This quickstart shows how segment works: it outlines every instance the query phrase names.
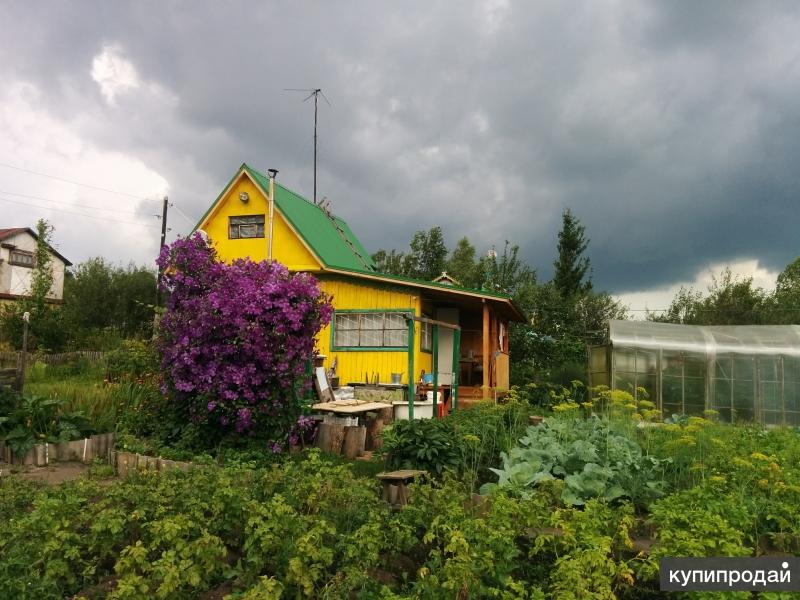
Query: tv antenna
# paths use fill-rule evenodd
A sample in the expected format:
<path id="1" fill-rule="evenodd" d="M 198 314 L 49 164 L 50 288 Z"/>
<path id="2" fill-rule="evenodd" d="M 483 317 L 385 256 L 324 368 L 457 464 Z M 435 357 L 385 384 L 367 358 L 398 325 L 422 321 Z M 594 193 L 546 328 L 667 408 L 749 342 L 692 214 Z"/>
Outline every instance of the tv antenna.
<path id="1" fill-rule="evenodd" d="M 317 142 L 318 104 L 318 97 L 321 95 L 330 108 L 331 104 L 325 95 L 321 88 L 310 89 L 298 88 L 285 88 L 284 91 L 295 91 L 309 93 L 303 101 L 304 102 L 314 97 L 314 149 L 313 172 L 313 199 L 315 206 L 317 203 Z"/>

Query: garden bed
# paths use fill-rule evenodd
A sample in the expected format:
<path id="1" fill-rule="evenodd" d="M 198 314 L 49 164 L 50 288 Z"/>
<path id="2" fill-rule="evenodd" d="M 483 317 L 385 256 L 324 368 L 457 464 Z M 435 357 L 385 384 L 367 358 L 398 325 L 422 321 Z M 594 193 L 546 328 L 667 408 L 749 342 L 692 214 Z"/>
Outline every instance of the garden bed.
<path id="1" fill-rule="evenodd" d="M 54 462 L 60 462 L 79 461 L 87 464 L 98 457 L 108 462 L 111 450 L 114 446 L 115 434 L 111 433 L 93 435 L 82 439 L 55 443 L 37 444 L 24 454 L 14 453 L 6 443 L 0 441 L 0 461 L 15 465 L 27 465 L 44 466 Z"/>

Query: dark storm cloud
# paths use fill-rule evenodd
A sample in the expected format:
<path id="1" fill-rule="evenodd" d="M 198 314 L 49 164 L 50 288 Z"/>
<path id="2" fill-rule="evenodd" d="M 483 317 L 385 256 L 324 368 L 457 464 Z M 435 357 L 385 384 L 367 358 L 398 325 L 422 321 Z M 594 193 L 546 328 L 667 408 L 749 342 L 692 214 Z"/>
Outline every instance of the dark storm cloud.
<path id="1" fill-rule="evenodd" d="M 779 269 L 799 253 L 793 226 L 800 181 L 796 164 L 800 137 L 800 41 L 796 5 L 752 2 L 530 3 L 346 3 L 150 3 L 9 3 L 0 8 L 2 78 L 29 81 L 41 89 L 52 114 L 80 124 L 87 141 L 137 157 L 170 180 L 172 197 L 194 216 L 200 216 L 241 162 L 280 169 L 281 181 L 311 196 L 311 104 L 283 88 L 321 86 L 334 105 L 320 104 L 320 195 L 329 197 L 370 249 L 405 246 L 414 230 L 441 223 L 451 243 L 467 234 L 482 251 L 507 239 L 520 244 L 527 259 L 548 277 L 562 209 L 570 206 L 586 226 L 597 286 L 625 292 L 688 279 L 708 263 L 757 257 L 768 268 Z M 92 59 L 106 46 L 117 46 L 146 83 L 109 106 L 90 75 Z"/>

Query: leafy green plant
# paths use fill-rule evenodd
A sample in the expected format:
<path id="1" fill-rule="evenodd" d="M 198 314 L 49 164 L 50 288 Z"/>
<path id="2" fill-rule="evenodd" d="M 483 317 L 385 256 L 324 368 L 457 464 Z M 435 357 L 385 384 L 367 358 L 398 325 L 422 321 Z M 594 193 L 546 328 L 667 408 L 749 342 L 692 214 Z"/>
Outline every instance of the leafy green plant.
<path id="1" fill-rule="evenodd" d="M 85 437 L 94 430 L 82 412 L 64 410 L 64 402 L 56 398 L 41 398 L 37 396 L 23 396 L 16 407 L 7 416 L 0 416 L 0 434 L 15 454 L 24 455 L 38 443 L 51 443 L 62 442 Z"/>
<path id="2" fill-rule="evenodd" d="M 641 447 L 628 437 L 617 432 L 609 421 L 593 417 L 587 420 L 551 417 L 539 426 L 529 427 L 525 436 L 519 440 L 519 445 L 503 456 L 503 469 L 492 469 L 499 477 L 499 483 L 483 485 L 482 491 L 487 492 L 498 486 L 509 487 L 528 493 L 539 483 L 556 478 L 564 479 L 565 484 L 561 499 L 569 505 L 584 505 L 589 498 L 601 498 L 607 501 L 630 498 L 638 502 L 646 502 L 660 495 L 663 490 L 663 477 L 661 473 L 665 461 L 643 455 Z"/>
<path id="3" fill-rule="evenodd" d="M 440 476 L 447 469 L 456 470 L 461 464 L 461 452 L 454 429 L 449 421 L 437 419 L 418 419 L 414 420 L 397 421 L 383 431 L 383 450 L 385 454 L 387 467 L 393 469 L 421 469 Z"/>

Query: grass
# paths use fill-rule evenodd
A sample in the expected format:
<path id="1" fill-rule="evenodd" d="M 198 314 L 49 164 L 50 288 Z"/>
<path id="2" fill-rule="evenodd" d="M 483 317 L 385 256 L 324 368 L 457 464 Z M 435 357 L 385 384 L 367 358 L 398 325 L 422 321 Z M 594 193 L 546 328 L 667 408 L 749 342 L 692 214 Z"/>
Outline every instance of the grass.
<path id="1" fill-rule="evenodd" d="M 105 378 L 105 368 L 102 363 L 93 365 L 86 363 L 79 363 L 71 365 L 48 366 L 42 363 L 36 363 L 26 372 L 24 394 L 48 398 L 59 398 L 65 402 L 64 409 L 68 411 L 82 411 L 98 431 L 115 431 L 122 412 L 127 408 L 138 406 L 147 391 L 135 382 L 108 382 Z"/>

